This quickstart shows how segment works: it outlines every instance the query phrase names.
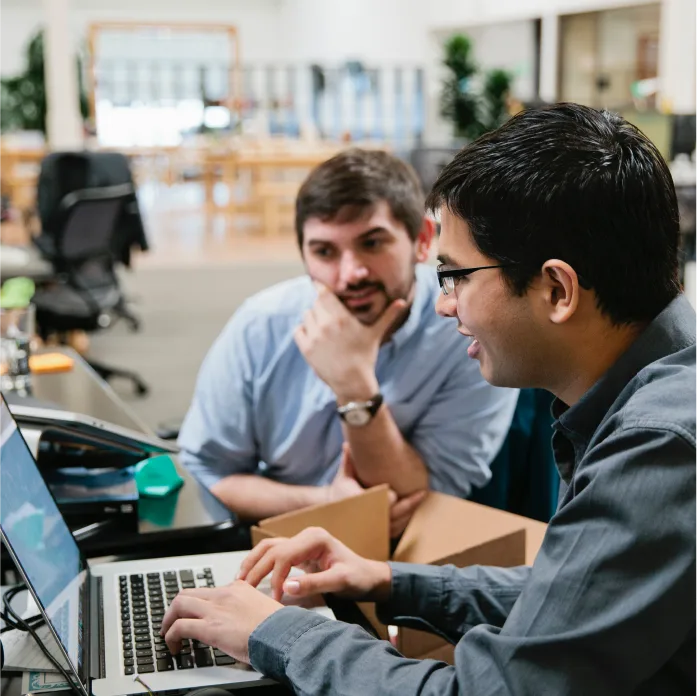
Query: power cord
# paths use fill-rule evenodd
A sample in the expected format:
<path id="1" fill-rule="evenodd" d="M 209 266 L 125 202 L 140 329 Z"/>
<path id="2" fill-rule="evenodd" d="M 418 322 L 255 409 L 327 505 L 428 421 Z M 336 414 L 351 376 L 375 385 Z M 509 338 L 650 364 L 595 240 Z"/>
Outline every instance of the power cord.
<path id="1" fill-rule="evenodd" d="M 23 619 L 17 615 L 11 605 L 11 600 L 19 593 L 27 589 L 25 584 L 21 583 L 10 588 L 2 594 L 2 602 L 4 609 L 0 611 L 0 616 L 7 625 L 0 630 L 0 634 L 10 630 L 18 630 L 25 631 L 24 624 L 30 625 L 34 629 L 38 628 L 45 623 L 43 616 L 39 614 Z"/>
<path id="2" fill-rule="evenodd" d="M 4 610 L 0 611 L 0 615 L 7 625 L 2 632 L 12 629 L 28 632 L 33 638 L 42 652 L 47 658 L 59 671 L 65 679 L 72 692 L 79 696 L 83 696 L 83 692 L 78 689 L 73 680 L 60 662 L 51 654 L 37 634 L 35 629 L 43 624 L 44 620 L 41 615 L 37 615 L 24 619 L 18 616 L 10 604 L 11 599 L 20 592 L 28 590 L 25 584 L 21 584 L 11 588 L 4 593 L 2 599 Z"/>

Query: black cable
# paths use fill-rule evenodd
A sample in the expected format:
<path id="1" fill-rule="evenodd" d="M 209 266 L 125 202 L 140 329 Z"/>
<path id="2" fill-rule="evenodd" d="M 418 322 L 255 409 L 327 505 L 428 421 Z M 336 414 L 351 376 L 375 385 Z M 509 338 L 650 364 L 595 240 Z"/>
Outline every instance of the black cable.
<path id="1" fill-rule="evenodd" d="M 0 634 L 10 630 L 17 630 L 24 631 L 23 624 L 30 624 L 34 629 L 38 628 L 45 623 L 44 617 L 40 614 L 25 618 L 19 617 L 11 606 L 11 601 L 16 594 L 27 589 L 25 585 L 21 583 L 10 588 L 2 594 L 2 601 L 5 611 L 0 610 L 0 616 L 7 625 L 0 630 Z"/>
<path id="2" fill-rule="evenodd" d="M 5 621 L 13 628 L 23 631 L 28 632 L 33 638 L 42 652 L 47 658 L 59 671 L 65 679 L 72 692 L 80 696 L 84 696 L 82 691 L 78 689 L 71 677 L 60 662 L 51 654 L 35 631 L 36 626 L 32 626 L 31 622 L 35 622 L 36 618 L 41 618 L 43 624 L 43 617 L 40 615 L 33 616 L 26 620 L 19 617 L 10 605 L 10 600 L 21 591 L 27 590 L 26 585 L 18 585 L 7 590 L 3 595 L 3 603 L 7 612 L 1 612 Z M 8 613 L 12 618 L 9 623 L 6 617 Z"/>

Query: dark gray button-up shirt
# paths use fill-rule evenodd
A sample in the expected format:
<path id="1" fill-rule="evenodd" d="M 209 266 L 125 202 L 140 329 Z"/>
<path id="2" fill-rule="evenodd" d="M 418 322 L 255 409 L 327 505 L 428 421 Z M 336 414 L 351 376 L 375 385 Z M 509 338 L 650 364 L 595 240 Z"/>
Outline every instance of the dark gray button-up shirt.
<path id="1" fill-rule="evenodd" d="M 299 608 L 287 607 L 273 614 L 252 633 L 249 645 L 252 665 L 269 676 L 291 685 L 298 694 L 406 695 L 416 694 L 620 696 L 626 694 L 668 696 L 695 693 L 695 314 L 683 295 L 674 300 L 646 329 L 614 366 L 570 409 L 557 401 L 553 444 L 563 482 L 559 509 L 550 523 L 540 552 L 532 568 L 432 567 L 393 563 L 392 599 L 379 609 L 383 621 L 435 631 L 456 643 L 454 667 L 432 660 L 407 660 L 385 641 L 376 641 L 360 628 L 322 618 Z"/>

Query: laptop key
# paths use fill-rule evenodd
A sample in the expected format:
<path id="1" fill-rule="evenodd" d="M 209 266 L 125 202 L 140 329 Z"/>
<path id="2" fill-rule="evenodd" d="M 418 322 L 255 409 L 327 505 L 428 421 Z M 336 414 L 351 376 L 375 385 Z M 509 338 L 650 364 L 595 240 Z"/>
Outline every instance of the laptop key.
<path id="1" fill-rule="evenodd" d="M 158 660 L 164 658 L 171 657 L 171 653 L 168 651 L 158 651 L 160 652 L 156 652 L 155 656 Z"/>
<path id="2" fill-rule="evenodd" d="M 235 664 L 237 660 L 227 655 L 222 656 L 215 656 L 215 663 L 217 666 L 230 665 Z"/>
<path id="3" fill-rule="evenodd" d="M 155 671 L 155 667 L 151 664 L 149 665 L 143 665 L 138 667 L 138 671 L 140 674 L 147 673 L 151 673 Z"/>
<path id="4" fill-rule="evenodd" d="M 126 675 L 130 675 L 134 674 L 134 670 L 135 671 L 133 666 L 127 666 L 124 668 L 124 672 Z"/>
<path id="5" fill-rule="evenodd" d="M 214 665 L 213 660 L 211 653 L 209 649 L 195 649 L 194 652 L 194 660 L 197 667 L 205 667 Z"/>
<path id="6" fill-rule="evenodd" d="M 194 579 L 194 575 L 192 570 L 180 570 L 179 572 L 179 576 L 182 581 L 182 582 L 187 581 L 193 581 Z"/>
<path id="7" fill-rule="evenodd" d="M 174 669 L 174 664 L 170 655 L 169 657 L 161 658 L 157 660 L 157 671 L 169 671 Z"/>
<path id="8" fill-rule="evenodd" d="M 147 655 L 149 656 L 145 656 L 136 658 L 138 666 L 149 664 L 153 664 L 153 659 L 152 655 Z"/>
<path id="9" fill-rule="evenodd" d="M 125 658 L 124 661 L 124 666 L 130 666 L 134 665 L 134 659 L 132 658 Z"/>
<path id="10" fill-rule="evenodd" d="M 137 650 L 136 652 L 136 656 L 137 658 L 146 657 L 151 657 L 152 655 L 152 651 L 149 647 L 148 649 Z"/>
<path id="11" fill-rule="evenodd" d="M 147 578 L 150 579 L 154 579 L 152 578 L 159 579 L 160 575 L 159 572 L 152 572 L 147 574 Z"/>
<path id="12" fill-rule="evenodd" d="M 132 658 L 134 654 L 133 650 L 132 649 L 128 649 L 123 651 L 124 658 Z"/>
<path id="13" fill-rule="evenodd" d="M 181 653 L 174 657 L 178 668 L 179 669 L 190 669 L 194 667 L 194 659 L 192 655 L 188 654 Z"/>

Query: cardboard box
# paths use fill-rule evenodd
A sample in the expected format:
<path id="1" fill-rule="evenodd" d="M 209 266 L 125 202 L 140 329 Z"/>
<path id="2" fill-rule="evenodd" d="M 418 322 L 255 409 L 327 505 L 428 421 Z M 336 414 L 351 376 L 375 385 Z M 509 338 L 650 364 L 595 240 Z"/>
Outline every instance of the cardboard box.
<path id="1" fill-rule="evenodd" d="M 439 565 L 452 564 L 461 567 L 478 564 L 508 567 L 532 562 L 540 546 L 546 525 L 542 523 L 440 493 L 430 493 L 415 512 L 394 552 L 390 557 L 388 487 L 384 485 L 372 488 L 357 496 L 329 504 L 314 506 L 264 520 L 252 529 L 252 541 L 255 546 L 263 538 L 279 536 L 291 537 L 309 526 L 322 527 L 357 553 L 367 558 Z M 454 648 L 438 636 L 422 631 L 400 628 L 397 634 L 396 647 L 407 657 L 432 657 L 452 662 Z M 387 627 L 378 622 L 373 604 L 359 603 L 360 607 L 384 639 L 388 639 Z"/>

